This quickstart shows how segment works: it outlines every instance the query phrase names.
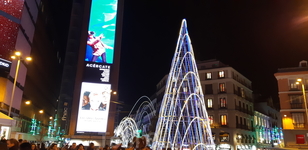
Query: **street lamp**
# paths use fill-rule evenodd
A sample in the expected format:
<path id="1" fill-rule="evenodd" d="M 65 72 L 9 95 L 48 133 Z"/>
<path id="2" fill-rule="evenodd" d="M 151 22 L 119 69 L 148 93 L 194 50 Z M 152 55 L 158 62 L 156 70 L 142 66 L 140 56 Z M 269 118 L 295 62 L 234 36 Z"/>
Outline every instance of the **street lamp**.
<path id="1" fill-rule="evenodd" d="M 303 96 L 304 101 L 305 105 L 306 117 L 307 118 L 306 122 L 308 123 L 308 116 L 307 101 L 306 96 L 305 87 L 302 81 L 302 79 L 297 79 L 296 85 L 297 84 L 301 83 Z"/>
<path id="2" fill-rule="evenodd" d="M 12 105 L 14 98 L 15 88 L 18 76 L 18 72 L 20 67 L 20 61 L 23 60 L 21 56 L 21 52 L 17 51 L 16 51 L 13 56 L 11 56 L 12 59 L 16 59 L 18 60 L 17 63 L 15 75 L 14 79 L 12 92 L 11 97 L 10 103 L 9 107 L 8 116 L 10 116 L 12 107 Z M 33 59 L 30 57 L 26 57 L 26 59 L 24 60 L 30 61 Z"/>

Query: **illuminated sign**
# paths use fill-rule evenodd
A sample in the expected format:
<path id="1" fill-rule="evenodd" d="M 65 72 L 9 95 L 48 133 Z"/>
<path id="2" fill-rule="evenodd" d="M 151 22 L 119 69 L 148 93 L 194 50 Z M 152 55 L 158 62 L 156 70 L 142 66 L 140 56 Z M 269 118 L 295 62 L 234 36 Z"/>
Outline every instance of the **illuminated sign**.
<path id="1" fill-rule="evenodd" d="M 86 62 L 84 72 L 85 72 L 83 77 L 83 81 L 88 82 L 101 83 L 105 82 L 109 82 L 110 76 L 110 65 L 100 64 L 88 62 Z"/>
<path id="2" fill-rule="evenodd" d="M 92 0 L 90 16 L 89 23 L 88 34 L 87 45 L 86 50 L 85 61 L 90 62 L 95 62 L 100 63 L 111 64 L 113 63 L 114 51 L 115 39 L 117 8 L 117 0 Z"/>
<path id="3" fill-rule="evenodd" d="M 303 135 L 296 135 L 296 144 L 305 144 L 305 136 Z"/>
<path id="4" fill-rule="evenodd" d="M 10 70 L 11 62 L 4 59 L 1 59 L 0 57 L 0 68 L 5 70 L 8 71 Z"/>
<path id="5" fill-rule="evenodd" d="M 82 82 L 80 98 L 78 112 L 77 125 L 76 132 L 78 133 L 93 132 L 102 132 L 102 133 L 106 132 L 109 112 L 110 98 L 111 85 L 109 84 L 90 83 L 86 82 Z"/>

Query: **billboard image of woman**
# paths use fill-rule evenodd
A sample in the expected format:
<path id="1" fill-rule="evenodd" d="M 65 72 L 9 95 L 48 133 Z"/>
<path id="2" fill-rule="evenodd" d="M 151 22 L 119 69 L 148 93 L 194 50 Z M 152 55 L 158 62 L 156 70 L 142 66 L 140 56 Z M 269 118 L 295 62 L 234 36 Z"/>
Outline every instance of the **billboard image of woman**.
<path id="1" fill-rule="evenodd" d="M 76 131 L 77 133 L 92 132 L 106 132 L 109 112 L 110 94 L 111 86 L 110 84 L 90 83 L 86 82 L 82 82 L 82 84 L 79 105 L 79 109 L 77 119 L 77 126 Z"/>
<path id="2" fill-rule="evenodd" d="M 87 45 L 86 50 L 85 61 L 92 62 L 108 64 L 112 64 L 113 63 L 114 51 L 115 39 L 117 8 L 117 0 L 93 0 L 91 6 L 91 10 L 88 30 L 88 34 Z"/>

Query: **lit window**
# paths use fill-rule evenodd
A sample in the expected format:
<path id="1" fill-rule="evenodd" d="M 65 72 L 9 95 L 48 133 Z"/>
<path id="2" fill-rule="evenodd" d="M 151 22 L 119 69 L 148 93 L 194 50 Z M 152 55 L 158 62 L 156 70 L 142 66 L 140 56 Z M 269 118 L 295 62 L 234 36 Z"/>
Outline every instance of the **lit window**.
<path id="1" fill-rule="evenodd" d="M 206 79 L 209 79 L 207 80 L 212 79 L 212 73 L 207 73 L 206 75 Z"/>
<path id="2" fill-rule="evenodd" d="M 219 91 L 222 92 L 226 92 L 226 90 L 225 83 L 219 83 Z"/>
<path id="3" fill-rule="evenodd" d="M 304 117 L 304 113 L 293 113 L 291 114 L 292 116 L 293 124 L 295 128 L 304 128 L 304 122 L 305 124 Z"/>
<path id="4" fill-rule="evenodd" d="M 225 76 L 225 75 L 224 71 L 219 71 L 219 78 L 224 78 Z"/>
<path id="5" fill-rule="evenodd" d="M 213 119 L 214 121 L 213 116 L 214 115 L 210 115 L 208 116 L 209 120 L 209 124 L 212 125 L 213 123 Z"/>
<path id="6" fill-rule="evenodd" d="M 213 101 L 210 97 L 208 100 L 207 98 L 207 104 L 208 108 L 212 108 L 213 104 Z"/>
<path id="7" fill-rule="evenodd" d="M 243 88 L 241 88 L 241 97 L 245 98 L 245 92 Z"/>
<path id="8" fill-rule="evenodd" d="M 295 83 L 298 81 L 295 79 L 289 79 L 289 85 L 291 90 L 299 90 L 300 88 L 299 87 L 300 85 Z"/>
<path id="9" fill-rule="evenodd" d="M 226 98 L 220 98 L 220 107 L 222 108 L 226 108 Z"/>
<path id="10" fill-rule="evenodd" d="M 221 115 L 220 118 L 221 125 L 227 125 L 227 115 Z"/>

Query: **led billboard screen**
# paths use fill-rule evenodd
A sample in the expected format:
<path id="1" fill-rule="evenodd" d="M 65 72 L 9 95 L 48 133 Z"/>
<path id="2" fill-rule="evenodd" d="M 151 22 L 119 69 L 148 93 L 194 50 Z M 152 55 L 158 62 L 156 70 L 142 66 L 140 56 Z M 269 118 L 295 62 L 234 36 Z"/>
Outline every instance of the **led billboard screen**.
<path id="1" fill-rule="evenodd" d="M 82 82 L 80 98 L 79 103 L 79 108 L 77 122 L 76 132 L 78 133 L 93 132 L 99 132 L 106 133 L 109 111 L 110 99 L 110 95 L 111 85 L 109 84 L 90 83 L 86 82 Z"/>
<path id="2" fill-rule="evenodd" d="M 114 53 L 115 38 L 117 9 L 117 0 L 92 0 L 90 16 L 89 23 L 87 44 L 85 57 L 85 61 L 92 62 L 111 64 L 113 63 Z"/>

